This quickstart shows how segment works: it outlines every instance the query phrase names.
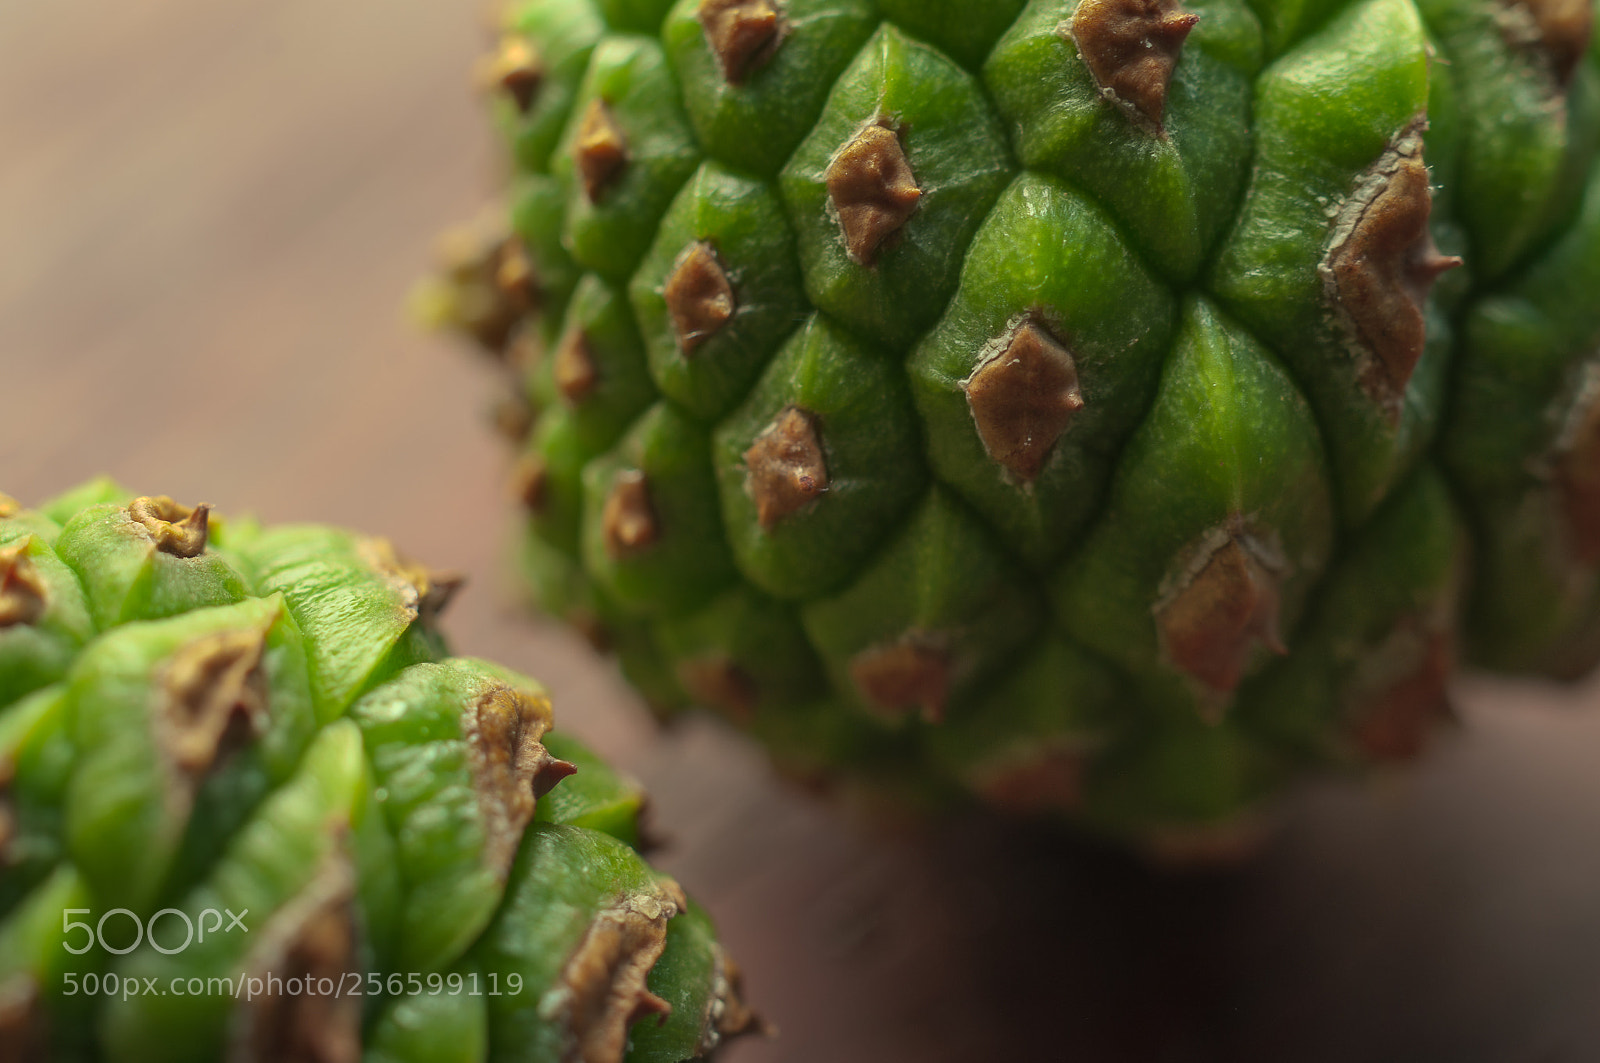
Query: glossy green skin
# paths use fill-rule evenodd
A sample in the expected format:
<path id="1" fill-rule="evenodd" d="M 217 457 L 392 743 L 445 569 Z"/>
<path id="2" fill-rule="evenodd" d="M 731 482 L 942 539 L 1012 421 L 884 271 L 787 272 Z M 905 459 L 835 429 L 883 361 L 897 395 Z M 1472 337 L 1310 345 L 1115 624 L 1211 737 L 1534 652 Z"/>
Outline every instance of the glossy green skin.
<path id="1" fill-rule="evenodd" d="M 212 517 L 210 545 L 195 559 L 166 555 L 128 519 L 125 492 L 103 481 L 0 521 L 0 546 L 21 541 L 45 586 L 47 608 L 34 623 L 0 628 L 0 790 L 13 826 L 0 876 L 0 985 L 9 992 L 31 979 L 47 1022 L 50 1058 L 116 1061 L 220 1060 L 246 1011 L 230 994 L 69 994 L 66 976 L 146 980 L 235 978 L 261 969 L 253 944 L 272 937 L 274 921 L 332 890 L 355 907 L 365 1058 L 376 1063 L 492 1063 L 509 1059 L 556 1063 L 570 1035 L 564 1020 L 540 1009 L 574 946 L 598 912 L 659 878 L 638 855 L 643 793 L 573 739 L 550 734 L 547 749 L 579 771 L 537 802 L 513 866 L 493 866 L 468 754 L 467 713 L 483 694 L 507 687 L 542 699 L 536 682 L 488 662 L 447 656 L 439 636 L 420 616 L 415 588 L 373 566 L 371 549 L 355 534 L 314 526 L 267 528 Z M 259 634 L 265 641 L 258 672 L 268 711 L 265 729 L 190 783 L 169 766 L 154 723 L 161 677 L 178 650 L 228 632 Z M 674 1003 L 674 1015 L 626 1056 L 630 1063 L 664 1063 L 694 1057 L 706 1041 L 722 958 L 704 913 L 694 909 L 669 924 L 668 951 L 649 977 L 651 990 Z M 88 908 L 90 922 L 118 907 L 145 921 L 158 910 L 248 912 L 248 934 L 214 932 L 167 955 L 148 941 L 119 956 L 97 946 L 80 955 L 63 948 L 63 911 Z M 484 976 L 517 956 L 524 992 L 490 998 Z M 479 993 L 427 993 L 427 977 L 476 977 Z M 420 995 L 388 988 L 390 974 L 424 978 Z M 127 915 L 104 928 L 111 946 L 126 941 Z M 177 917 L 160 922 L 163 945 L 178 945 Z M 368 974 L 386 988 L 371 996 Z"/>
<path id="2" fill-rule="evenodd" d="M 771 348 L 792 330 L 794 319 L 806 309 L 803 284 L 781 202 L 766 185 L 707 162 L 693 176 L 664 219 L 651 250 L 634 276 L 628 290 L 647 346 L 651 376 L 669 397 L 700 418 L 716 418 L 747 392 L 767 361 Z M 728 260 L 745 264 L 733 278 L 751 309 L 737 332 L 713 334 L 690 358 L 679 348 L 661 291 L 683 247 L 699 241 L 709 242 Z"/>
<path id="3" fill-rule="evenodd" d="M 578 945 L 588 923 L 587 915 L 603 906 L 619 891 L 631 891 L 647 887 L 651 873 L 630 848 L 605 835 L 556 824 L 537 824 L 529 829 L 512 872 L 512 883 L 494 925 L 474 947 L 472 957 L 484 973 L 510 988 L 520 979 L 525 991 L 488 997 L 490 1045 L 494 1058 L 526 1063 L 561 1058 L 565 1037 L 563 1029 L 544 1015 L 539 987 L 556 986 L 564 960 Z"/>
<path id="4" fill-rule="evenodd" d="M 656 21 L 591 0 L 519 0 L 505 22 L 544 59 L 547 84 L 524 115 L 501 94 L 493 105 L 519 171 L 516 226 L 543 283 L 544 309 L 523 324 L 530 341 L 578 327 L 570 285 L 608 285 L 639 327 L 655 404 L 608 439 L 576 438 L 572 410 L 530 385 L 538 422 L 525 447 L 547 464 L 552 500 L 530 521 L 523 565 L 545 609 L 604 627 L 626 673 L 663 712 L 708 699 L 682 682 L 707 663 L 734 666 L 758 695 L 728 709 L 796 772 L 912 787 L 939 798 L 979 793 L 1040 750 L 1078 758 L 1077 796 L 1061 812 L 1134 839 L 1228 824 L 1309 766 L 1362 762 L 1353 734 L 1389 641 L 1420 624 L 1469 659 L 1503 669 L 1578 675 L 1600 658 L 1600 594 L 1593 567 L 1576 560 L 1549 471 L 1559 417 L 1600 337 L 1600 178 L 1594 165 L 1600 94 L 1596 45 L 1563 88 L 1535 53 L 1508 45 L 1488 5 L 1459 0 L 1204 0 L 1173 77 L 1160 136 L 1103 98 L 1063 27 L 1074 0 L 784 0 L 789 32 L 770 61 L 737 86 L 726 81 L 697 18 L 700 0 L 679 0 Z M 1336 211 L 1401 130 L 1425 115 L 1436 243 L 1467 262 L 1438 283 L 1426 305 L 1427 347 L 1392 412 L 1368 397 L 1319 273 Z M 1270 538 L 1286 564 L 1278 618 L 1287 658 L 1256 650 L 1231 696 L 1204 690 L 1167 660 L 1152 613 L 1186 549 L 1238 513 Z M 1072 351 L 1086 403 L 1028 486 L 988 457 L 962 388 L 987 346 L 1027 314 L 1041 316 Z M 924 198 L 871 268 L 846 256 L 822 175 L 833 155 L 865 120 L 892 119 Z M 816 415 L 831 483 L 825 496 L 769 529 L 757 523 L 743 453 L 789 405 Z M 849 672 L 856 652 L 909 636 L 949 647 L 952 686 L 943 724 L 869 711 Z M 692 355 L 676 346 L 661 291 L 677 256 L 696 240 L 712 243 L 736 293 L 734 318 Z M 596 92 L 608 103 L 637 161 L 595 206 L 581 191 L 567 146 Z M 645 471 L 658 509 L 658 546 L 620 562 L 605 553 L 600 523 L 606 491 L 624 470 Z"/>
<path id="5" fill-rule="evenodd" d="M 287 780 L 317 728 L 309 697 L 304 644 L 280 597 L 248 598 L 235 605 L 199 609 L 167 619 L 111 630 L 90 644 L 75 663 L 66 683 L 68 733 L 76 755 L 64 803 L 70 857 L 108 906 L 148 910 L 159 895 L 180 894 L 192 878 L 191 865 L 208 865 L 266 791 Z M 274 708 L 270 730 L 225 769 L 209 776 L 192 803 L 172 800 L 165 785 L 165 768 L 146 708 L 164 662 L 183 645 L 217 632 L 266 631 L 267 645 L 263 666 L 270 678 L 267 697 Z"/>
<path id="6" fill-rule="evenodd" d="M 819 314 L 801 326 L 775 356 L 744 404 L 720 424 L 713 442 L 723 519 L 735 560 L 745 577 L 768 594 L 792 601 L 843 588 L 926 488 L 914 411 L 903 380 L 893 364 Z M 810 410 L 839 440 L 828 449 L 829 505 L 803 508 L 769 530 L 760 527 L 754 502 L 746 490 L 743 455 L 753 440 L 791 404 Z"/>

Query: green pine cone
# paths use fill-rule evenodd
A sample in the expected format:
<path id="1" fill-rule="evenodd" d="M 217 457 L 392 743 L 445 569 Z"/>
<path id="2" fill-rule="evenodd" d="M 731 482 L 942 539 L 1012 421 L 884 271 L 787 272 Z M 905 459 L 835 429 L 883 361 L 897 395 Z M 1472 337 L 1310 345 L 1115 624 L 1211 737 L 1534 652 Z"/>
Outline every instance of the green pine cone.
<path id="1" fill-rule="evenodd" d="M 663 710 L 698 702 L 747 723 L 794 769 L 1068 816 L 1137 839 L 1191 837 L 1231 825 L 1305 768 L 1411 758 L 1448 713 L 1445 684 L 1458 661 L 1511 671 L 1577 677 L 1600 657 L 1600 67 L 1590 0 L 514 0 L 483 75 L 514 166 L 508 217 L 425 294 L 428 313 L 474 334 L 509 367 L 521 453 L 515 487 L 530 511 L 525 565 L 541 602 L 615 649 L 628 673 Z"/>
<path id="2" fill-rule="evenodd" d="M 636 852 L 643 793 L 572 740 L 553 734 L 550 701 L 536 681 L 484 661 L 448 656 L 433 621 L 458 582 L 400 558 L 387 541 L 318 526 L 260 527 L 159 498 L 135 498 L 102 480 L 31 511 L 0 494 L 0 1040 L 6 1060 L 476 1063 L 671 1063 L 708 1054 L 722 1038 L 755 1024 L 705 915 Z"/>

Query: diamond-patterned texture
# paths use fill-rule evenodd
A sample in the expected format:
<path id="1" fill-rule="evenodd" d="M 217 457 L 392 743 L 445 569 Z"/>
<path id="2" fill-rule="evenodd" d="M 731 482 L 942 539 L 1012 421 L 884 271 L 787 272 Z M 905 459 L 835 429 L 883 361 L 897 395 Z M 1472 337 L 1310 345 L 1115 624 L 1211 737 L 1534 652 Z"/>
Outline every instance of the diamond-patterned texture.
<path id="1" fill-rule="evenodd" d="M 1577 674 L 1600 655 L 1596 556 L 1580 544 L 1584 413 L 1600 396 L 1580 367 L 1600 349 L 1600 290 L 1597 57 L 1541 31 L 1535 4 L 1504 2 L 1529 39 L 1490 35 L 1466 0 L 1008 0 L 978 5 L 942 0 L 524 0 L 511 7 L 487 81 L 515 168 L 513 248 L 532 279 L 520 322 L 500 345 L 528 406 L 517 488 L 530 510 L 526 565 L 545 606 L 593 633 L 662 712 L 700 702 L 754 728 L 795 771 L 837 771 L 924 794 L 967 791 L 1006 809 L 1066 811 L 1116 831 L 1166 838 L 1229 823 L 1305 764 L 1407 755 L 1442 712 L 1440 653 L 1522 670 Z M 1130 32 L 1140 49 L 1116 81 L 1101 68 Z M 508 290 L 504 261 L 483 285 Z"/>

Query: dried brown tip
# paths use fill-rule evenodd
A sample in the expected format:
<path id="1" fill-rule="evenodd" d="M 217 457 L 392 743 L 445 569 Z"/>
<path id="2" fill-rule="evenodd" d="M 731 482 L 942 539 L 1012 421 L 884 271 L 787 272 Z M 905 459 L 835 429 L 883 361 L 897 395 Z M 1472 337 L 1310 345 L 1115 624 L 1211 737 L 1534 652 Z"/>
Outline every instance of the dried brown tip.
<path id="1" fill-rule="evenodd" d="M 183 644 L 166 662 L 158 682 L 159 701 L 156 720 L 157 740 L 162 752 L 189 784 L 196 783 L 232 752 L 262 737 L 269 725 L 269 689 L 261 666 L 266 644 L 266 629 L 220 631 Z"/>
<path id="2" fill-rule="evenodd" d="M 486 58 L 481 68 L 480 78 L 484 85 L 505 92 L 513 101 L 520 112 L 525 113 L 531 108 L 544 78 L 544 67 L 531 41 L 521 35 L 507 35 L 502 38 L 494 53 Z"/>
<path id="3" fill-rule="evenodd" d="M 927 722 L 936 723 L 942 721 L 949 688 L 951 665 L 948 652 L 926 640 L 913 637 L 893 643 L 871 647 L 856 654 L 850 665 L 851 677 L 861 695 L 871 707 L 887 717 L 902 718 L 910 709 L 919 709 Z"/>
<path id="4" fill-rule="evenodd" d="M 32 625 L 43 615 L 47 605 L 47 588 L 35 565 L 26 552 L 32 537 L 28 536 L 8 546 L 0 547 L 0 629 L 23 624 Z"/>
<path id="5" fill-rule="evenodd" d="M 1572 557 L 1582 565 L 1591 566 L 1600 561 L 1600 363 L 1584 366 L 1571 407 L 1565 411 L 1561 433 L 1555 444 L 1548 466 L 1565 526 L 1565 540 Z"/>
<path id="6" fill-rule="evenodd" d="M 49 1023 L 37 982 L 31 975 L 19 974 L 0 982 L 0 1060 L 4 1063 L 44 1063 L 52 1058 L 49 1043 Z"/>
<path id="7" fill-rule="evenodd" d="M 1010 340 L 982 361 L 962 385 L 986 453 L 1023 483 L 1031 483 L 1039 475 L 1055 446 L 1084 404 L 1075 362 L 1069 351 L 1036 320 L 1026 320 L 1011 333 Z"/>
<path id="8" fill-rule="evenodd" d="M 579 128 L 575 150 L 575 160 L 588 202 L 594 205 L 621 175 L 629 160 L 626 138 L 606 102 L 597 97 L 590 101 Z"/>
<path id="9" fill-rule="evenodd" d="M 1237 515 L 1223 528 L 1208 534 L 1191 552 L 1187 563 L 1158 600 L 1154 612 L 1164 656 L 1170 664 L 1219 694 L 1235 691 L 1258 643 L 1279 654 L 1287 652 L 1279 636 L 1279 585 L 1286 568 L 1277 551 L 1246 531 L 1243 519 Z"/>
<path id="10" fill-rule="evenodd" d="M 513 444 L 521 443 L 532 429 L 536 421 L 535 412 L 525 398 L 518 394 L 503 394 L 491 406 L 489 416 L 493 429 L 503 438 Z"/>
<path id="11" fill-rule="evenodd" d="M 5 869 L 13 863 L 13 855 L 10 848 L 17 834 L 17 820 L 13 801 L 7 787 L 0 785 L 0 869 Z M 0 1062 L 4 1057 L 0 1055 Z"/>
<path id="12" fill-rule="evenodd" d="M 546 345 L 538 329 L 532 326 L 532 321 L 519 323 L 509 336 L 503 353 L 506 366 L 514 371 L 514 379 L 520 379 L 536 368 L 545 357 Z"/>
<path id="13" fill-rule="evenodd" d="M 1356 747 L 1369 758 L 1382 761 L 1410 761 L 1421 755 L 1433 730 L 1455 717 L 1446 691 L 1453 668 L 1453 653 L 1449 637 L 1412 620 L 1399 626 L 1386 644 L 1373 656 L 1380 679 L 1359 684 L 1350 732 Z"/>
<path id="14" fill-rule="evenodd" d="M 735 295 L 731 283 L 714 250 L 707 242 L 692 243 L 679 257 L 664 287 L 663 294 L 673 325 L 678 346 L 687 357 L 731 321 L 736 309 Z"/>
<path id="15" fill-rule="evenodd" d="M 501 879 L 508 871 L 524 831 L 535 812 L 536 799 L 575 769 L 552 756 L 542 744 L 542 738 L 552 725 L 552 710 L 548 698 L 498 684 L 482 693 L 464 709 L 463 727 L 478 807 L 485 834 L 484 863 Z"/>
<path id="16" fill-rule="evenodd" d="M 697 1049 L 697 1055 L 708 1058 L 723 1041 L 747 1034 L 754 1033 L 772 1037 L 774 1029 L 746 1004 L 743 998 L 742 973 L 739 967 L 726 953 L 719 944 L 712 943 L 715 971 L 708 1020 L 704 1025 L 705 1033 Z"/>
<path id="17" fill-rule="evenodd" d="M 749 673 L 724 655 L 715 654 L 681 662 L 677 669 L 677 677 L 684 690 L 697 702 L 741 723 L 749 721 L 760 701 L 759 687 Z"/>
<path id="18" fill-rule="evenodd" d="M 274 914 L 261 929 L 244 969 L 269 991 L 240 1005 L 234 1021 L 234 1038 L 228 1057 L 231 1063 L 359 1063 L 361 1056 L 361 997 L 335 991 L 358 973 L 354 874 L 343 854 L 329 859 L 308 886 L 287 905 Z M 305 987 L 291 996 L 289 988 Z"/>
<path id="19" fill-rule="evenodd" d="M 371 537 L 358 542 L 358 552 L 364 561 L 401 593 L 406 607 L 415 618 L 429 624 L 434 622 L 465 582 L 465 576 L 451 571 L 436 571 L 400 554 L 386 537 Z"/>
<path id="20" fill-rule="evenodd" d="M 611 632 L 602 620 L 591 610 L 582 608 L 573 608 L 565 618 L 571 628 L 576 631 L 597 654 L 608 655 L 614 647 L 614 642 Z"/>
<path id="21" fill-rule="evenodd" d="M 0 491 L 0 519 L 8 519 L 17 515 L 23 508 L 17 500 Z"/>
<path id="22" fill-rule="evenodd" d="M 741 85 L 775 55 L 789 27 L 778 5 L 770 0 L 702 0 L 697 13 L 707 42 L 720 64 L 725 78 L 731 85 Z"/>
<path id="23" fill-rule="evenodd" d="M 900 231 L 917 209 L 922 195 L 897 133 L 877 120 L 862 127 L 835 155 L 824 174 L 831 205 L 837 215 L 849 257 L 861 266 L 872 266 L 886 243 Z"/>
<path id="24" fill-rule="evenodd" d="M 533 777 L 532 786 L 536 798 L 543 798 L 564 780 L 578 773 L 578 767 L 570 762 L 558 759 L 550 759 L 542 764 Z"/>
<path id="25" fill-rule="evenodd" d="M 633 1012 L 628 1020 L 631 1024 L 647 1017 L 654 1017 L 659 1025 L 665 1021 L 672 1013 L 671 1003 L 647 990 L 636 1001 Z"/>
<path id="26" fill-rule="evenodd" d="M 15 762 L 11 755 L 0 757 L 0 871 L 8 867 L 13 863 L 10 847 L 17 834 L 18 826 L 12 791 L 15 775 Z M 3 1021 L 0 1021 L 0 1030 L 4 1029 Z M 0 1056 L 0 1062 L 5 1057 Z"/>
<path id="27" fill-rule="evenodd" d="M 518 460 L 513 470 L 510 485 L 512 495 L 529 514 L 536 516 L 543 514 L 549 503 L 550 488 L 548 466 L 543 457 L 537 454 L 524 454 Z"/>
<path id="28" fill-rule="evenodd" d="M 637 892 L 622 895 L 594 917 L 578 946 L 564 966 L 556 989 L 541 1007 L 542 1014 L 547 1006 L 569 1031 L 568 1049 L 562 1059 L 591 1063 L 619 1063 L 627 1048 L 629 1024 L 646 1015 L 667 1016 L 671 1006 L 649 991 L 646 978 L 665 948 L 668 921 L 688 907 L 681 889 L 671 879 L 661 879 Z"/>
<path id="29" fill-rule="evenodd" d="M 1427 126 L 1425 116 L 1419 116 L 1398 135 L 1378 161 L 1364 174 L 1336 217 L 1327 251 L 1319 267 L 1327 298 L 1349 339 L 1366 392 L 1394 417 L 1426 341 L 1425 303 L 1435 281 L 1443 273 L 1462 264 L 1460 258 L 1440 255 L 1428 225 L 1431 208 L 1431 183 L 1423 157 L 1423 133 Z"/>
<path id="30" fill-rule="evenodd" d="M 439 264 L 435 277 L 420 287 L 415 298 L 418 312 L 432 328 L 447 328 L 469 337 L 490 354 L 504 357 L 510 340 L 525 315 L 538 306 L 542 295 L 532 263 L 520 239 L 506 233 L 502 219 L 496 219 L 453 228 L 441 237 L 437 253 Z"/>
<path id="31" fill-rule="evenodd" d="M 1502 9 L 1507 17 L 1501 20 L 1503 32 L 1512 45 L 1537 53 L 1547 65 L 1557 87 L 1564 90 L 1570 83 L 1589 46 L 1593 31 L 1594 9 L 1590 0 L 1503 0 Z"/>
<path id="32" fill-rule="evenodd" d="M 191 509 L 166 496 L 135 498 L 129 505 L 127 511 L 131 519 L 149 533 L 159 550 L 180 558 L 193 558 L 203 553 L 207 546 L 209 505 L 201 504 Z"/>
<path id="33" fill-rule="evenodd" d="M 491 259 L 495 286 L 504 298 L 510 313 L 519 318 L 537 307 L 541 296 L 541 288 L 531 259 L 522 241 L 515 237 L 509 237 L 498 246 Z"/>
<path id="34" fill-rule="evenodd" d="M 558 346 L 553 362 L 552 369 L 557 390 L 568 405 L 576 407 L 594 393 L 599 383 L 599 374 L 587 336 L 582 331 L 572 330 L 565 335 Z"/>
<path id="35" fill-rule="evenodd" d="M 602 519 L 602 534 L 607 554 L 614 560 L 624 560 L 649 550 L 659 539 L 660 531 L 645 473 L 637 470 L 626 470 L 617 474 L 603 508 Z"/>
<path id="36" fill-rule="evenodd" d="M 748 471 L 747 488 L 756 505 L 758 523 L 769 532 L 784 519 L 808 505 L 829 489 L 830 481 L 816 416 L 799 406 L 787 406 L 768 428 L 759 435 L 742 457 Z"/>
<path id="37" fill-rule="evenodd" d="M 1198 15 L 1183 12 L 1177 0 L 1080 0 L 1074 14 L 1061 28 L 1073 41 L 1103 96 L 1160 132 L 1162 124 L 1167 93 L 1186 38 L 1200 19 Z"/>
<path id="38" fill-rule="evenodd" d="M 1028 816 L 1050 813 L 1072 813 L 1082 806 L 1088 754 L 1084 745 L 1055 742 L 1020 750 L 1001 756 L 981 765 L 971 776 L 973 790 L 987 806 L 1009 815 Z"/>

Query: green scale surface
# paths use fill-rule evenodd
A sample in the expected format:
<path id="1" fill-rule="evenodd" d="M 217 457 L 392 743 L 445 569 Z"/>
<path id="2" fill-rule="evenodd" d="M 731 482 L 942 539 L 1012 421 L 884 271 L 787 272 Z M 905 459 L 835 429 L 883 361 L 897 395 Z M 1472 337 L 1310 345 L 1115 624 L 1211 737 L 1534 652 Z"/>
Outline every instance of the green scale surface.
<path id="1" fill-rule="evenodd" d="M 539 602 L 599 636 L 662 712 L 707 703 L 758 732 L 797 773 L 864 779 L 931 802 L 973 793 L 1006 807 L 1059 810 L 1111 832 L 1153 839 L 1227 825 L 1308 765 L 1345 765 L 1413 754 L 1453 662 L 1575 676 L 1600 657 L 1597 568 L 1562 492 L 1577 477 L 1600 329 L 1600 171 L 1594 166 L 1600 69 L 1589 37 L 1541 38 L 1534 8 L 1476 0 L 1198 0 L 1162 10 L 1199 16 L 1180 51 L 1158 123 L 1102 90 L 1069 31 L 1075 0 L 780 0 L 781 38 L 733 82 L 713 49 L 700 1 L 518 0 L 504 16 L 503 39 L 525 50 L 535 85 L 526 99 L 490 89 L 514 167 L 512 227 L 536 292 L 507 359 L 534 414 L 523 462 L 539 475 L 522 558 Z M 1374 391 L 1373 364 L 1331 302 L 1325 260 L 1341 210 L 1410 131 L 1421 134 L 1432 183 L 1431 240 L 1466 266 L 1445 273 L 1419 307 L 1427 337 L 1408 376 Z M 964 385 L 1007 336 L 1033 321 L 1071 354 L 1083 402 L 1034 474 L 1022 478 L 988 454 Z M 1243 647 L 1222 682 L 1177 665 L 1157 617 L 1220 542 L 1231 540 L 1272 573 L 1276 630 Z M 827 175 L 840 149 L 872 123 L 892 129 L 921 194 L 914 211 L 867 265 L 848 250 Z M 827 490 L 777 522 L 762 522 L 745 454 L 791 408 L 806 411 L 825 459 Z M 665 295 L 674 272 L 696 244 L 712 250 L 734 296 L 732 316 L 691 348 L 679 341 Z M 863 685 L 862 662 L 883 649 L 940 662 L 940 680 L 890 704 Z M 621 479 L 644 477 L 651 541 L 623 551 L 607 540 L 607 508 Z M 607 114 L 627 160 L 593 192 L 579 170 L 597 106 Z M 594 377 L 588 390 L 559 387 L 562 348 L 586 342 Z"/>
<path id="2" fill-rule="evenodd" d="M 102 480 L 31 511 L 0 494 L 0 1039 L 6 1058 L 72 1061 L 365 1060 L 369 1063 L 556 1063 L 570 1058 L 669 1063 L 705 1055 L 743 1015 L 708 918 L 638 854 L 643 793 L 573 739 L 552 733 L 549 700 L 536 681 L 482 660 L 449 656 L 432 622 L 447 584 L 396 556 L 387 542 L 321 526 L 270 527 L 203 516 L 199 551 L 169 550 L 124 491 Z M 568 973 L 585 942 L 611 924 L 633 926 L 596 983 Z M 645 988 L 672 1006 L 670 1017 L 629 1027 Z M 613 1016 L 617 1033 L 609 1049 L 585 1038 L 601 1015 Z M 641 956 L 641 983 L 606 980 Z M 288 989 L 290 979 L 315 976 L 317 991 Z M 203 740 L 216 709 L 227 725 Z"/>

